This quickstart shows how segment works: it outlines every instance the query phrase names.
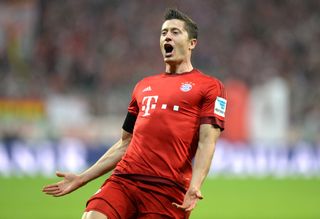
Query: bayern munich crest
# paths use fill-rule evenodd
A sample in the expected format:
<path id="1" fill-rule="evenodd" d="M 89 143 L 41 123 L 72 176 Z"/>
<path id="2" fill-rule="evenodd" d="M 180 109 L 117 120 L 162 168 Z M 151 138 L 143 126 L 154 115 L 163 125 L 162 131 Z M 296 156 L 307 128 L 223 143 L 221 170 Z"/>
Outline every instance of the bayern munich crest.
<path id="1" fill-rule="evenodd" d="M 186 92 L 190 91 L 192 88 L 194 84 L 195 83 L 189 82 L 185 82 L 181 84 L 180 89 L 181 91 Z"/>

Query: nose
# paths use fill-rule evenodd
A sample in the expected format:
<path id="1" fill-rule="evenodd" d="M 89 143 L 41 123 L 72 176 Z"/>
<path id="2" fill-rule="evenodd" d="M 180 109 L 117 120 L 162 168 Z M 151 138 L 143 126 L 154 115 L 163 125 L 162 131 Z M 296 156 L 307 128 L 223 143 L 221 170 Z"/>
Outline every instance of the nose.
<path id="1" fill-rule="evenodd" d="M 172 40 L 170 36 L 169 35 L 168 33 L 165 38 L 165 42 L 168 42 Z"/>
<path id="2" fill-rule="evenodd" d="M 169 30 L 167 33 L 166 31 L 166 33 L 162 35 L 162 39 L 166 42 L 168 42 L 172 40 L 171 34 Z"/>

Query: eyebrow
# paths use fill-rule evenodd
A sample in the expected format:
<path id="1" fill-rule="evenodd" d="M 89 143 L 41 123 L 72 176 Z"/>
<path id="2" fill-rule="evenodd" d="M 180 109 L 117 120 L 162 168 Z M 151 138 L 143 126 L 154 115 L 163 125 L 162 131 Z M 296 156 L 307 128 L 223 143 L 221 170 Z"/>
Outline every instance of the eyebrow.
<path id="1" fill-rule="evenodd" d="M 162 32 L 163 31 L 168 31 L 169 29 L 174 30 L 182 31 L 182 30 L 176 27 L 172 27 L 170 28 L 164 28 L 160 31 Z"/>

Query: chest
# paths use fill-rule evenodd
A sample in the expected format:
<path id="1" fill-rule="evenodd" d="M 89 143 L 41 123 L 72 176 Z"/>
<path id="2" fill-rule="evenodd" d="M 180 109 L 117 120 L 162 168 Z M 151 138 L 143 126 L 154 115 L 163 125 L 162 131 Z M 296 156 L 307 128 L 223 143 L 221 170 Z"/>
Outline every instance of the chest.
<path id="1" fill-rule="evenodd" d="M 187 111 L 196 113 L 201 107 L 203 95 L 203 88 L 202 84 L 197 81 L 193 79 L 171 78 L 165 78 L 160 80 L 153 80 L 143 84 L 136 93 L 136 97 L 140 112 L 142 112 L 144 116 L 148 116 L 153 112 L 167 112 L 171 111 L 176 112 L 182 112 Z"/>

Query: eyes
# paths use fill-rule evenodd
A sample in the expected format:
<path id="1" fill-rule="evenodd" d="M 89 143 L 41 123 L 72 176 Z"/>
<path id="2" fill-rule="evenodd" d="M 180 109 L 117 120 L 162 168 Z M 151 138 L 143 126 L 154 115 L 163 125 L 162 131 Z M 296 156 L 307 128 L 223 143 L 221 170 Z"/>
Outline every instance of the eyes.
<path id="1" fill-rule="evenodd" d="M 170 33 L 174 35 L 177 35 L 181 33 L 182 32 L 178 29 L 174 28 L 170 30 Z M 161 35 L 164 36 L 166 36 L 169 31 L 166 29 L 165 29 L 161 31 Z"/>

